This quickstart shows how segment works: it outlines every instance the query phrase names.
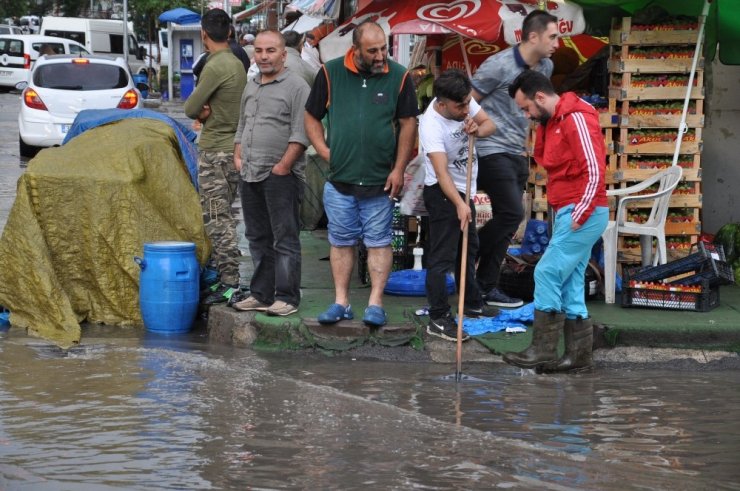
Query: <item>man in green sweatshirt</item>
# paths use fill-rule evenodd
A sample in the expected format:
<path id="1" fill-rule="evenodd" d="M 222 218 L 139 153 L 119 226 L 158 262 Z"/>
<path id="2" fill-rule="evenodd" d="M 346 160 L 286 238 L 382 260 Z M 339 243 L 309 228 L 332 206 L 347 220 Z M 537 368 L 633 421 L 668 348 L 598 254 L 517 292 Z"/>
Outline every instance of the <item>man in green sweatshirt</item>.
<path id="1" fill-rule="evenodd" d="M 201 34 L 204 45 L 209 52 L 209 60 L 201 72 L 197 86 L 184 105 L 186 115 L 203 123 L 199 141 L 198 181 L 205 228 L 212 244 L 212 259 L 220 275 L 220 284 L 204 303 L 226 302 L 239 285 L 238 259 L 240 255 L 237 243 L 236 223 L 231 211 L 231 206 L 235 198 L 240 178 L 234 164 L 233 154 L 234 148 L 233 142 L 239 119 L 239 109 L 240 99 L 247 82 L 247 77 L 242 63 L 233 55 L 228 43 L 230 17 L 221 9 L 211 9 L 203 16 L 201 22 Z"/>

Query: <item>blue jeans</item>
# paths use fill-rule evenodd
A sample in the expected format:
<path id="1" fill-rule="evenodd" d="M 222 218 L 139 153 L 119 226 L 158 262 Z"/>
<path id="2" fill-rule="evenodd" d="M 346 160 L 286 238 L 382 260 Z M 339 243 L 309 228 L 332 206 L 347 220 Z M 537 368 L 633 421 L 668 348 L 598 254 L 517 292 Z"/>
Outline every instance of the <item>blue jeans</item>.
<path id="1" fill-rule="evenodd" d="M 554 222 L 552 237 L 546 250 L 535 269 L 535 283 L 534 304 L 536 310 L 552 312 L 565 312 L 567 318 L 574 319 L 578 317 L 587 318 L 588 314 L 585 302 L 585 271 L 591 255 L 592 247 L 601 236 L 608 222 L 608 207 L 596 207 L 587 221 L 576 231 L 571 229 L 571 214 L 575 205 L 568 205 L 557 211 Z"/>
<path id="2" fill-rule="evenodd" d="M 350 195 L 345 195 L 337 191 L 331 183 L 327 182 L 324 187 L 323 201 L 328 221 L 328 236 L 330 244 L 335 247 L 351 247 L 356 245 L 361 237 L 367 248 L 377 248 L 389 246 L 392 240 L 393 201 L 386 194 L 365 199 L 358 199 Z"/>
<path id="3" fill-rule="evenodd" d="M 277 299 L 298 307 L 300 301 L 301 257 L 299 206 L 303 190 L 303 182 L 291 174 L 280 176 L 271 173 L 263 182 L 241 182 L 241 198 L 247 238 L 254 267 L 254 271 L 250 284 L 251 295 L 262 303 L 271 304 Z"/>

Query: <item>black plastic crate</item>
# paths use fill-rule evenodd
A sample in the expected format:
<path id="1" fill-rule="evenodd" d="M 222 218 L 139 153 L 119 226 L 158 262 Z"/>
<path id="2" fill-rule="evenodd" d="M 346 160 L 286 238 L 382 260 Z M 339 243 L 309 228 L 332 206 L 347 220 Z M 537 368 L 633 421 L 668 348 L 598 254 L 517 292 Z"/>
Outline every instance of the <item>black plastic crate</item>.
<path id="1" fill-rule="evenodd" d="M 700 284 L 702 280 L 707 280 L 711 286 L 717 286 L 725 284 L 734 284 L 734 273 L 733 269 L 729 263 L 721 261 L 707 261 L 702 267 L 700 271 L 690 276 L 670 282 L 676 285 L 689 285 Z"/>
<path id="2" fill-rule="evenodd" d="M 686 288 L 686 285 L 674 285 L 670 291 L 671 285 L 639 283 L 633 286 L 623 286 L 621 300 L 622 307 L 630 308 L 634 307 L 685 311 L 706 312 L 710 311 L 718 306 L 720 302 L 719 286 L 711 286 L 705 278 L 700 285 L 691 285 L 701 289 L 697 292 L 676 291 L 680 288 Z M 625 285 L 630 285 L 630 280 L 626 278 Z"/>
<path id="3" fill-rule="evenodd" d="M 692 285 L 699 284 L 704 280 L 708 280 L 711 286 L 734 283 L 734 276 L 732 268 L 725 260 L 724 252 L 721 246 L 699 242 L 697 247 L 698 251 L 680 259 L 661 265 L 629 269 L 629 277 L 634 280 L 645 282 L 655 282 L 690 273 L 694 274 L 669 282 L 678 285 Z"/>

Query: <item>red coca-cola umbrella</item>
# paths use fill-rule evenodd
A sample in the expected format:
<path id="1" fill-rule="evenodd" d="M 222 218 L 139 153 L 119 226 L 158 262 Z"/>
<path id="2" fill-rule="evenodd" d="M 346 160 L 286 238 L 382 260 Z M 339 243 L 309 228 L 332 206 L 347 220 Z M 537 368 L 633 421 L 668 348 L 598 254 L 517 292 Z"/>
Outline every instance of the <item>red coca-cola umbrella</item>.
<path id="1" fill-rule="evenodd" d="M 355 27 L 365 20 L 373 20 L 382 26 L 390 34 L 442 34 L 455 33 L 463 37 L 487 43 L 496 43 L 502 38 L 509 44 L 516 44 L 521 39 L 521 23 L 528 13 L 538 8 L 539 4 L 538 0 L 458 0 L 447 2 L 428 0 L 375 0 L 321 41 L 322 59 L 327 60 L 344 54 L 351 44 L 351 35 Z M 581 6 L 562 0 L 549 0 L 544 4 L 548 11 L 559 18 L 559 34 L 568 35 L 580 33 L 586 28 Z"/>

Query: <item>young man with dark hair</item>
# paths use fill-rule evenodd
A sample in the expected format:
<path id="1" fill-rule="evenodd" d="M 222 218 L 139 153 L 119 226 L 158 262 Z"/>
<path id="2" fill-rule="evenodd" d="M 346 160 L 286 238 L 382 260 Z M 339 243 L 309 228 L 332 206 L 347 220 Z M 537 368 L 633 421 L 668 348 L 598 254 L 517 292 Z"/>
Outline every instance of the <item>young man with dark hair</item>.
<path id="1" fill-rule="evenodd" d="M 522 197 L 529 175 L 529 167 L 526 155 L 525 144 L 529 123 L 508 95 L 508 85 L 524 70 L 538 71 L 549 77 L 552 73 L 553 65 L 550 57 L 558 46 L 557 17 L 540 10 L 535 10 L 524 18 L 521 43 L 489 57 L 477 70 L 472 80 L 474 97 L 492 118 L 497 128 L 493 135 L 478 140 L 476 146 L 480 160 L 478 187 L 488 194 L 491 199 L 493 218 L 479 230 L 480 244 L 478 272 L 478 280 L 488 304 L 504 307 L 517 307 L 523 304 L 522 300 L 510 297 L 498 288 L 501 265 L 512 238 L 524 216 Z"/>
<path id="2" fill-rule="evenodd" d="M 328 61 L 318 73 L 306 105 L 305 123 L 307 135 L 319 155 L 329 163 L 329 178 L 324 189 L 323 201 L 329 223 L 330 260 L 335 287 L 335 302 L 318 317 L 319 322 L 329 324 L 354 317 L 349 300 L 349 286 L 358 240 L 363 240 L 368 249 L 368 263 L 371 279 L 371 292 L 363 318 L 367 325 L 377 327 L 386 324 L 386 313 L 382 306 L 383 291 L 392 267 L 392 252 L 391 248 L 393 200 L 403 188 L 404 171 L 413 150 L 418 110 L 413 82 L 403 66 L 388 59 L 388 40 L 383 28 L 374 22 L 363 22 L 357 27 L 353 36 L 354 43 L 344 57 Z M 328 115 L 328 136 L 324 135 L 323 117 Z"/>
<path id="3" fill-rule="evenodd" d="M 201 19 L 201 35 L 209 55 L 209 61 L 203 68 L 196 87 L 183 106 L 188 117 L 199 120 L 203 124 L 199 141 L 198 176 L 200 197 L 206 231 L 212 244 L 212 259 L 220 275 L 220 284 L 214 292 L 206 298 L 205 303 L 227 302 L 239 285 L 238 259 L 241 255 L 237 244 L 236 223 L 231 210 L 239 181 L 239 174 L 235 168 L 233 154 L 234 146 L 233 142 L 239 119 L 239 100 L 248 80 L 243 65 L 233 54 L 228 44 L 229 28 L 231 24 L 229 16 L 222 9 L 211 9 Z"/>
<path id="4" fill-rule="evenodd" d="M 446 275 L 454 269 L 456 273 L 462 235 L 461 231 L 467 223 L 468 243 L 466 277 L 465 285 L 459 285 L 459 289 L 465 291 L 465 311 L 457 314 L 475 317 L 496 315 L 493 309 L 484 304 L 475 277 L 475 261 L 478 250 L 478 240 L 475 224 L 475 210 L 472 200 L 465 202 L 469 141 L 470 136 L 484 137 L 493 133 L 495 127 L 492 121 L 471 96 L 471 83 L 465 74 L 458 70 L 447 70 L 433 82 L 434 97 L 419 122 L 420 150 L 424 154 L 425 168 L 425 186 L 423 192 L 424 202 L 429 215 L 429 229 L 426 284 L 430 321 L 426 329 L 429 334 L 455 342 L 457 338 L 457 328 L 450 312 L 446 287 Z M 475 177 L 478 171 L 477 158 L 473 154 L 471 165 L 471 197 L 475 192 Z"/>
<path id="5" fill-rule="evenodd" d="M 593 328 L 585 303 L 585 272 L 593 246 L 606 228 L 608 217 L 605 177 L 606 160 L 604 140 L 602 135 L 597 110 L 570 91 L 558 97 L 548 77 L 534 71 L 525 71 L 510 84 L 509 95 L 526 116 L 540 123 L 536 135 L 534 159 L 547 170 L 547 198 L 554 214 L 552 237 L 545 252 L 535 267 L 535 287 L 534 300 L 535 314 L 531 346 L 519 353 L 505 353 L 503 359 L 508 363 L 525 368 L 536 368 L 545 371 L 565 371 L 590 367 L 592 363 Z M 565 355 L 557 360 L 557 348 L 559 334 L 562 329 L 565 337 Z"/>

